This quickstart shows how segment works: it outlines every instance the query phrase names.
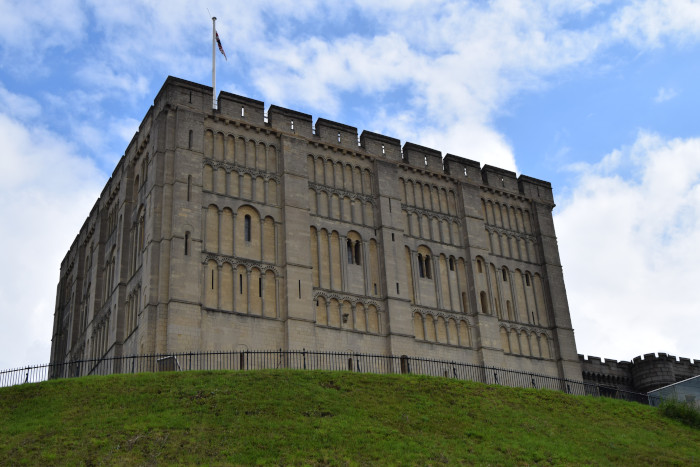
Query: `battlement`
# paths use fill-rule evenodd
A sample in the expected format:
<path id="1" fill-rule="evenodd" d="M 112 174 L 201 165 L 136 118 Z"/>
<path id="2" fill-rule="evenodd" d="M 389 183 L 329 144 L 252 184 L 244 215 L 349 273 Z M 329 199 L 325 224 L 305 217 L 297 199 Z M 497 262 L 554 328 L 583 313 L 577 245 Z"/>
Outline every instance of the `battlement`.
<path id="1" fill-rule="evenodd" d="M 609 378 L 621 378 L 621 381 L 630 381 L 635 390 L 644 392 L 689 378 L 700 374 L 700 361 L 687 358 L 680 358 L 664 353 L 648 353 L 634 358 L 630 361 L 619 361 L 608 359 L 603 360 L 595 356 L 586 357 L 579 354 L 579 360 L 582 366 L 584 380 L 593 381 L 605 381 Z"/>
<path id="2" fill-rule="evenodd" d="M 216 111 L 212 109 L 212 87 L 169 76 L 155 99 L 154 108 L 161 109 L 171 106 L 191 107 L 194 111 L 210 114 L 213 118 L 263 128 L 268 128 L 280 133 L 287 133 L 303 137 L 319 144 L 365 154 L 377 158 L 403 164 L 414 169 L 443 174 L 467 183 L 483 184 L 496 190 L 520 194 L 549 205 L 554 206 L 551 185 L 547 182 L 523 175 L 517 176 L 514 172 L 488 165 L 480 166 L 479 162 L 448 154 L 443 158 L 442 152 L 407 141 L 401 147 L 401 141 L 395 138 L 364 130 L 359 135 L 356 127 L 318 117 L 314 125 L 312 115 L 273 105 L 265 113 L 265 105 L 262 101 L 222 91 L 218 94 Z"/>

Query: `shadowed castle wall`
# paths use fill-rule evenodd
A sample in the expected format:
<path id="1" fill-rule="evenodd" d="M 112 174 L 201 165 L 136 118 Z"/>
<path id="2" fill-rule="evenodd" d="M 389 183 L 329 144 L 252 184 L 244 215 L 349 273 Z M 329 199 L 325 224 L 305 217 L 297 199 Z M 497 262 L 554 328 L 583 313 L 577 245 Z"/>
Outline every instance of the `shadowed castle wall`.
<path id="1" fill-rule="evenodd" d="M 691 360 L 687 358 L 680 358 L 662 353 L 657 354 L 648 354 L 636 357 L 631 362 L 606 359 L 604 361 L 599 357 L 579 355 L 584 381 L 594 384 L 636 392 L 646 392 L 696 376 L 700 374 L 700 362 Z"/>

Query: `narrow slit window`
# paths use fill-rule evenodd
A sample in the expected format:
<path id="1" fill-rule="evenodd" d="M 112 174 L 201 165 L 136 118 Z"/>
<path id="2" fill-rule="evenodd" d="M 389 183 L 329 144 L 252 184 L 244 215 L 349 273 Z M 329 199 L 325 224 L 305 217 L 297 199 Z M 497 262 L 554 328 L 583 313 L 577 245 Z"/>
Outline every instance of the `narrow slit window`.
<path id="1" fill-rule="evenodd" d="M 454 258 L 450 257 L 449 260 L 449 265 L 450 271 L 454 271 Z"/>
<path id="2" fill-rule="evenodd" d="M 298 297 L 301 298 L 301 282 L 299 279 L 298 284 Z"/>
<path id="3" fill-rule="evenodd" d="M 251 216 L 247 214 L 246 214 L 244 218 L 244 239 L 247 243 L 251 241 Z"/>
<path id="4" fill-rule="evenodd" d="M 184 248 L 184 254 L 187 255 L 189 254 L 189 239 L 190 233 L 188 232 L 185 233 Z"/>
<path id="5" fill-rule="evenodd" d="M 191 197 L 191 192 L 192 176 L 190 175 L 188 175 L 187 190 L 187 201 L 190 201 Z"/>
<path id="6" fill-rule="evenodd" d="M 290 122 L 290 127 L 291 131 L 294 131 L 294 122 L 292 119 Z"/>
<path id="7" fill-rule="evenodd" d="M 525 276 L 526 280 L 526 286 L 530 286 L 530 276 L 528 275 Z"/>
<path id="8" fill-rule="evenodd" d="M 385 147 L 384 145 L 380 146 L 382 147 L 382 154 L 385 154 Z"/>
<path id="9" fill-rule="evenodd" d="M 467 175 L 468 177 L 467 168 L 464 168 L 464 174 L 465 178 Z"/>
<path id="10" fill-rule="evenodd" d="M 348 264 L 353 264 L 353 252 L 352 241 L 349 239 L 347 239 L 346 246 L 347 256 L 347 260 Z"/>
<path id="11" fill-rule="evenodd" d="M 427 156 L 424 156 L 424 165 L 427 166 L 428 164 Z"/>
<path id="12" fill-rule="evenodd" d="M 502 270 L 502 277 L 504 282 L 507 281 L 507 273 L 505 268 L 503 269 Z"/>
<path id="13" fill-rule="evenodd" d="M 212 268 L 211 273 L 211 288 L 213 291 L 214 287 L 214 271 Z"/>
<path id="14" fill-rule="evenodd" d="M 421 254 L 419 252 L 418 256 L 419 276 L 420 277 L 422 278 L 425 277 L 424 267 L 423 258 Z"/>
<path id="15" fill-rule="evenodd" d="M 241 110 L 241 117 L 245 117 L 245 109 L 242 105 Z"/>
<path id="16" fill-rule="evenodd" d="M 426 255 L 425 258 L 425 274 L 426 278 L 432 278 L 430 262 L 430 256 Z"/>
<path id="17" fill-rule="evenodd" d="M 377 295 L 378 294 L 377 289 L 377 284 L 375 283 L 373 284 L 374 290 L 374 295 Z"/>
<path id="18" fill-rule="evenodd" d="M 391 234 L 392 242 L 395 241 L 395 234 L 393 233 Z"/>
<path id="19" fill-rule="evenodd" d="M 259 297 L 262 297 L 262 278 L 259 278 L 259 282 L 258 286 Z"/>
<path id="20" fill-rule="evenodd" d="M 480 260 L 477 260 L 477 269 L 479 273 L 481 273 L 483 272 L 482 268 L 482 264 Z"/>
<path id="21" fill-rule="evenodd" d="M 242 274 L 239 274 L 239 294 L 242 294 L 243 292 L 243 283 Z"/>
<path id="22" fill-rule="evenodd" d="M 399 284 L 397 281 L 396 286 L 396 293 L 399 294 L 400 294 L 400 291 Z"/>
<path id="23" fill-rule="evenodd" d="M 341 141 L 341 134 L 339 131 L 337 134 L 337 140 L 339 144 Z"/>
<path id="24" fill-rule="evenodd" d="M 361 244 L 358 240 L 355 244 L 354 252 L 355 258 L 355 264 L 360 265 L 361 263 Z"/>

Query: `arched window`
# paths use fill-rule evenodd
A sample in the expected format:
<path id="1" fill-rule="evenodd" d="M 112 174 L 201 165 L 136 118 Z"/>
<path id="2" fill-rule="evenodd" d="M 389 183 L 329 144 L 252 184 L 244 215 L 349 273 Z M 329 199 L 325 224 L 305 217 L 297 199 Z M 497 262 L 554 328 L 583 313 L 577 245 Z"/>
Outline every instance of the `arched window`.
<path id="1" fill-rule="evenodd" d="M 354 252 L 355 260 L 355 264 L 360 265 L 361 263 L 361 243 L 358 241 L 355 242 Z"/>
<path id="2" fill-rule="evenodd" d="M 425 277 L 428 278 L 432 278 L 431 268 L 430 263 L 430 257 L 431 256 L 427 255 L 425 257 Z"/>
<path id="3" fill-rule="evenodd" d="M 483 272 L 481 260 L 477 259 L 477 267 L 478 273 L 482 273 Z"/>
<path id="4" fill-rule="evenodd" d="M 348 264 L 353 264 L 354 257 L 353 252 L 352 240 L 351 239 L 347 239 L 346 246 L 347 254 L 347 258 Z"/>
<path id="5" fill-rule="evenodd" d="M 419 273 L 419 277 L 423 278 L 424 276 L 425 278 L 424 265 L 423 258 L 421 254 L 419 253 L 418 252 L 418 257 Z"/>
<path id="6" fill-rule="evenodd" d="M 482 313 L 489 314 L 488 301 L 486 294 L 483 290 L 481 293 L 480 291 L 480 299 L 481 303 Z"/>
<path id="7" fill-rule="evenodd" d="M 251 240 L 251 216 L 247 214 L 246 214 L 244 218 L 244 238 L 246 242 L 250 242 Z"/>
<path id="8" fill-rule="evenodd" d="M 454 271 L 455 269 L 455 262 L 453 257 L 450 257 L 449 260 L 449 267 L 450 271 Z"/>
<path id="9" fill-rule="evenodd" d="M 508 280 L 507 278 L 507 274 L 508 274 L 506 269 L 504 267 L 502 270 L 502 277 L 504 282 Z"/>

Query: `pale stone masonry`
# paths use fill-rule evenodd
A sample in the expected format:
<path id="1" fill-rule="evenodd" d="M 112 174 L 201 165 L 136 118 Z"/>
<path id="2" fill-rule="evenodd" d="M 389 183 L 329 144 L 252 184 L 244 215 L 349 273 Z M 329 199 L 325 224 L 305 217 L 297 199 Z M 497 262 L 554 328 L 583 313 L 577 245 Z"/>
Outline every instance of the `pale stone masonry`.
<path id="1" fill-rule="evenodd" d="M 265 115 L 263 102 L 223 92 L 218 96 L 218 110 L 211 110 L 212 88 L 169 76 L 62 262 L 56 302 L 51 362 L 111 356 L 214 350 L 309 349 L 427 357 L 503 367 L 580 380 L 581 375 L 552 218 L 553 198 L 550 183 L 455 156 L 366 131 L 319 118 L 313 125 L 312 116 L 272 105 Z"/>

